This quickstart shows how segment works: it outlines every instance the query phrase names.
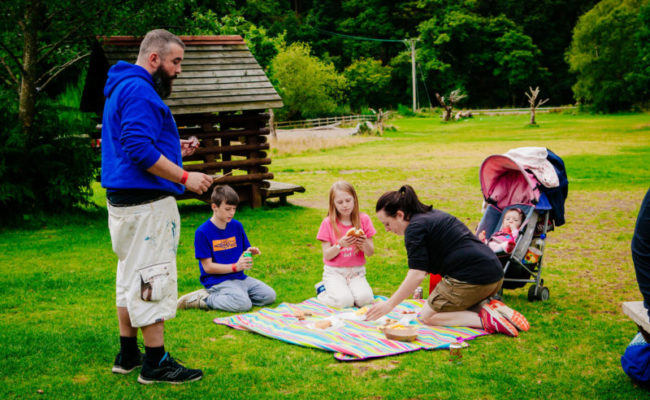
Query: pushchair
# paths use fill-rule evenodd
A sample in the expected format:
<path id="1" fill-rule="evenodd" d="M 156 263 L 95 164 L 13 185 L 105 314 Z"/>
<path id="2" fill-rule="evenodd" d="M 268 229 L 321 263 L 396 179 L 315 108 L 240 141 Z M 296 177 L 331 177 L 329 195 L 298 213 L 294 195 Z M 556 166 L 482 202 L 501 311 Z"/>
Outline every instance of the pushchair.
<path id="1" fill-rule="evenodd" d="M 528 283 L 532 283 L 528 291 L 528 301 L 545 301 L 549 299 L 550 293 L 542 278 L 542 271 L 547 234 L 557 226 L 564 224 L 564 202 L 568 193 L 568 182 L 563 161 L 550 150 L 543 148 L 522 148 L 511 150 L 503 155 L 493 155 L 486 158 L 481 165 L 479 175 L 481 187 L 484 198 L 484 209 L 482 218 L 477 229 L 477 234 L 485 230 L 487 239 L 501 227 L 503 218 L 509 209 L 518 208 L 525 216 L 519 231 L 514 248 L 511 252 L 496 253 L 503 265 L 505 277 L 502 289 L 512 289 L 524 287 Z M 535 154 L 532 162 L 529 154 Z"/>

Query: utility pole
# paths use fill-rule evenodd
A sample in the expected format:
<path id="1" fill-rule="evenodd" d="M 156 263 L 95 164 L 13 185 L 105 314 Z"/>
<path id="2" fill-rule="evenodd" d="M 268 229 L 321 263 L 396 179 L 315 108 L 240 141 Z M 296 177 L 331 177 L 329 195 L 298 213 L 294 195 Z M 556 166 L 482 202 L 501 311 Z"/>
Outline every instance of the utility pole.
<path id="1" fill-rule="evenodd" d="M 417 103 L 417 96 L 416 73 L 416 54 L 415 45 L 416 39 L 410 39 L 411 53 L 412 75 L 412 111 L 416 113 Z"/>

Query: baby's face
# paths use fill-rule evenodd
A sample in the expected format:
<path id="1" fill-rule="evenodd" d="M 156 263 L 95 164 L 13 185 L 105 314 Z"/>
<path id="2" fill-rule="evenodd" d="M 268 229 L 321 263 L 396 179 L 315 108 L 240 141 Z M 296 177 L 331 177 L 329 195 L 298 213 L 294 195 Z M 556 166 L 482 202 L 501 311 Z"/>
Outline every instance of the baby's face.
<path id="1" fill-rule="evenodd" d="M 505 216 L 503 223 L 502 228 L 508 227 L 512 230 L 513 229 L 518 229 L 522 223 L 523 222 L 520 213 L 515 211 L 508 211 Z"/>

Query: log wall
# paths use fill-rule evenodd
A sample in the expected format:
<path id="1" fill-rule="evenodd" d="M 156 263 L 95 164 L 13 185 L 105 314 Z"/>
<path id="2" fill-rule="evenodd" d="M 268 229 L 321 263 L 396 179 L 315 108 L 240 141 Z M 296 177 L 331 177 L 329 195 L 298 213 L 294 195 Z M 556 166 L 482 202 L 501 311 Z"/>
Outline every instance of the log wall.
<path id="1" fill-rule="evenodd" d="M 224 112 L 217 114 L 200 114 L 180 115 L 176 117 L 180 136 L 183 140 L 195 135 L 199 140 L 200 146 L 193 155 L 185 158 L 183 167 L 188 171 L 197 171 L 220 177 L 214 184 L 224 183 L 232 186 L 238 193 L 242 201 L 248 202 L 253 208 L 261 206 L 263 201 L 262 188 L 269 184 L 265 180 L 273 179 L 273 174 L 268 172 L 268 165 L 271 161 L 267 154 L 269 147 L 267 136 L 269 132 L 268 123 L 269 115 L 258 110 L 240 112 Z M 210 191 L 200 196 L 189 191 L 178 199 L 195 198 L 209 202 Z"/>

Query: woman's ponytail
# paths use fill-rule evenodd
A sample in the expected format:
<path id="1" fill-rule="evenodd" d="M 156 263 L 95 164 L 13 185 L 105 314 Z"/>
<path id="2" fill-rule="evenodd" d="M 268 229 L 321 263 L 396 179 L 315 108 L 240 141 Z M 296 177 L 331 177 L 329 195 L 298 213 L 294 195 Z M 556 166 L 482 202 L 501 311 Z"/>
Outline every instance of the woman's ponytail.
<path id="1" fill-rule="evenodd" d="M 394 217 L 398 211 L 402 211 L 405 215 L 404 219 L 408 221 L 413 214 L 423 213 L 431 210 L 433 206 L 423 204 L 419 199 L 413 188 L 409 185 L 403 185 L 399 190 L 386 192 L 378 200 L 376 206 L 376 213 L 383 209 L 386 216 Z"/>

